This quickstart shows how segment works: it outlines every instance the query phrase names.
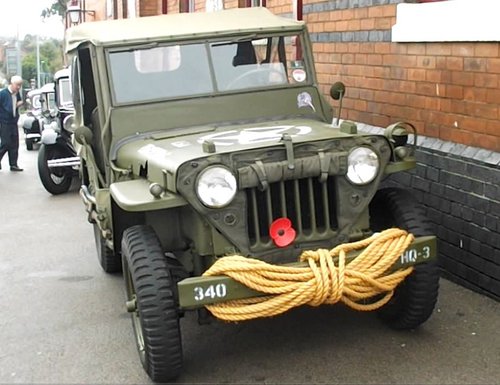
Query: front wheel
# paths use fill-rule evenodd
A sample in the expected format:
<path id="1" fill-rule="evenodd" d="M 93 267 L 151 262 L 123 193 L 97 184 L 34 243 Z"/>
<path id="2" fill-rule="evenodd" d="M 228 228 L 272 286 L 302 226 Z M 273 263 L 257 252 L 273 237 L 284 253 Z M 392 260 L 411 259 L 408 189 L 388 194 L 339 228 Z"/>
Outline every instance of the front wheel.
<path id="1" fill-rule="evenodd" d="M 393 329 L 414 329 L 426 321 L 431 315 L 437 301 L 439 286 L 439 275 L 438 264 L 434 261 L 416 265 L 413 271 L 397 288 L 392 299 L 383 307 L 379 311 L 380 318 Z M 422 208 L 408 191 L 396 188 L 387 188 L 378 191 L 370 205 L 370 218 L 371 226 L 374 231 L 380 231 L 392 227 L 399 227 L 417 236 L 433 235 L 433 229 Z"/>
<path id="2" fill-rule="evenodd" d="M 166 382 L 175 378 L 179 375 L 182 368 L 182 348 L 181 337 L 174 279 L 168 266 L 167 259 L 163 252 L 159 241 L 153 229 L 148 226 L 138 225 L 127 229 L 123 234 L 122 243 L 122 259 L 128 310 L 131 314 L 136 342 L 142 365 L 153 381 L 158 382 Z"/>
<path id="3" fill-rule="evenodd" d="M 47 161 L 51 160 L 63 158 L 64 156 L 58 148 L 52 145 L 48 146 L 42 144 L 38 154 L 38 170 L 41 183 L 48 192 L 54 195 L 62 194 L 68 191 L 72 182 L 72 172 L 71 168 L 65 167 L 49 168 Z"/>

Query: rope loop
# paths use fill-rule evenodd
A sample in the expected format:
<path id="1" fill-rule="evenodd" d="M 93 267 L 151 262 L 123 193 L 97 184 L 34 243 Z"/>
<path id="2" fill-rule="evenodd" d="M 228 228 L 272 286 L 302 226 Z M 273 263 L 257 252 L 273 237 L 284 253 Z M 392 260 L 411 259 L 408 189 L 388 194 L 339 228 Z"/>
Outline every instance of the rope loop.
<path id="1" fill-rule="evenodd" d="M 389 272 L 390 268 L 414 240 L 414 236 L 401 229 L 392 228 L 359 241 L 339 245 L 332 249 L 305 250 L 300 256 L 299 261 L 308 263 L 306 267 L 293 267 L 274 265 L 258 260 L 237 255 L 220 258 L 202 275 L 207 276 L 226 275 L 248 287 L 266 294 L 265 296 L 224 302 L 205 306 L 211 313 L 218 318 L 228 321 L 239 321 L 276 315 L 298 306 L 305 305 L 316 306 L 341 302 L 356 310 L 363 311 L 372 311 L 386 304 L 391 298 L 395 289 L 412 271 L 412 267 Z M 346 264 L 347 253 L 363 249 L 358 256 Z"/>

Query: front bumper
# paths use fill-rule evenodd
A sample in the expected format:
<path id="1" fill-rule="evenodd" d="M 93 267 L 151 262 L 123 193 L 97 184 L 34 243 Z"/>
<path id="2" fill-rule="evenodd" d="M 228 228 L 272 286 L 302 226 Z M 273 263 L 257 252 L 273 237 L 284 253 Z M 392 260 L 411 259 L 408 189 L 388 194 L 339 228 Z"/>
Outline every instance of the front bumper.
<path id="1" fill-rule="evenodd" d="M 178 283 L 179 305 L 181 309 L 194 309 L 213 304 L 231 300 L 251 298 L 265 295 L 265 294 L 249 288 L 227 276 L 201 276 L 184 279 Z M 437 241 L 435 236 L 424 236 L 415 238 L 405 252 L 389 270 L 393 271 L 433 260 L 437 257 Z M 346 264 L 355 259 L 363 250 L 358 250 L 347 253 Z M 304 267 L 308 264 L 304 262 L 297 262 L 286 266 Z"/>

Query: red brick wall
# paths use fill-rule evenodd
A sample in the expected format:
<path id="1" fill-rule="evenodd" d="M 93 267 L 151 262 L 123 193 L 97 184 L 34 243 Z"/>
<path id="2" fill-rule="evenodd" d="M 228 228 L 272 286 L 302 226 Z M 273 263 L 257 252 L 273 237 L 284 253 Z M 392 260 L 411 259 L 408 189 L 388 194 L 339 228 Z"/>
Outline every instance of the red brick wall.
<path id="1" fill-rule="evenodd" d="M 141 0 L 143 1 L 139 1 L 139 12 L 138 16 L 151 16 L 158 15 L 162 13 L 161 0 Z"/>
<path id="2" fill-rule="evenodd" d="M 343 81 L 347 87 L 343 117 L 349 119 L 379 126 L 386 126 L 396 120 L 405 120 L 414 124 L 420 133 L 424 135 L 491 150 L 500 151 L 500 93 L 499 89 L 500 61 L 499 43 L 408 43 L 370 42 L 328 43 L 314 43 L 316 65 L 322 90 L 327 94 L 329 85 L 338 80 Z M 396 5 L 385 5 L 304 15 L 310 32 L 340 31 L 387 30 L 395 23 Z"/>

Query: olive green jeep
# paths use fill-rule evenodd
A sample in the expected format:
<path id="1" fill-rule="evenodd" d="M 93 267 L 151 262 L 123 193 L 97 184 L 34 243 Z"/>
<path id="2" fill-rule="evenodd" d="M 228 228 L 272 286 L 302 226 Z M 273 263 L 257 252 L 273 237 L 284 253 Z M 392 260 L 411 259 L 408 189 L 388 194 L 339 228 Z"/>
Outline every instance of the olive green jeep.
<path id="1" fill-rule="evenodd" d="M 131 314 L 138 349 L 143 366 L 153 381 L 166 381 L 180 375 L 183 360 L 179 318 L 188 310 L 197 310 L 200 322 L 214 319 L 205 308 L 234 300 L 260 297 L 262 293 L 226 276 L 203 274 L 216 263 L 234 254 L 276 266 L 305 266 L 297 260 L 305 250 L 330 249 L 338 245 L 363 240 L 385 229 L 399 227 L 417 237 L 399 258 L 394 268 L 413 266 L 413 270 L 396 289 L 389 302 L 376 311 L 392 328 L 413 329 L 428 319 L 436 303 L 439 277 L 436 262 L 436 241 L 420 207 L 405 190 L 378 187 L 385 176 L 415 167 L 416 132 L 409 123 L 395 123 L 379 135 L 358 132 L 355 123 L 339 120 L 339 107 L 334 110 L 323 96 L 316 79 L 311 43 L 304 23 L 273 15 L 263 7 L 204 13 L 177 14 L 81 24 L 67 31 L 66 45 L 71 64 L 75 113 L 72 128 L 81 160 L 81 195 L 94 231 L 99 263 L 107 273 L 123 271 L 126 291 L 126 308 Z M 340 106 L 346 89 L 340 82 L 333 85 L 330 93 Z"/>

